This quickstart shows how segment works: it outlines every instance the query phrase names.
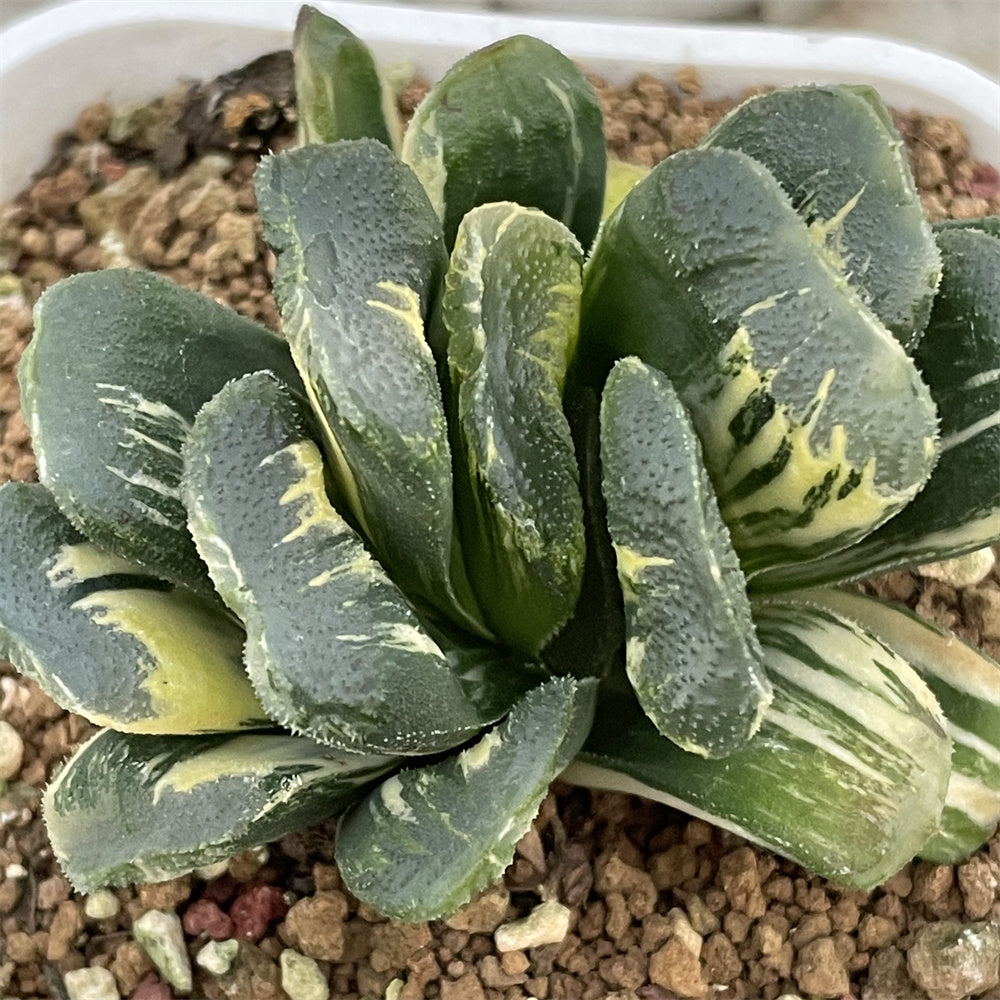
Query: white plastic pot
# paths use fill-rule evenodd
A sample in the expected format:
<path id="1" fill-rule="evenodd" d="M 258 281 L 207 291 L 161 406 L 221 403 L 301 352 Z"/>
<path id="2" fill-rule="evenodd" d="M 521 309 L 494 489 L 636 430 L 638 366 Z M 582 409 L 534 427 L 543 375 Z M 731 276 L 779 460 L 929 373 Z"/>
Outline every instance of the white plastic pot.
<path id="1" fill-rule="evenodd" d="M 698 66 L 709 96 L 736 95 L 747 85 L 816 82 L 868 83 L 875 86 L 887 102 L 899 108 L 953 115 L 963 123 L 978 157 L 1000 163 L 1000 85 L 951 58 L 885 40 L 784 30 L 574 21 L 393 6 L 376 3 L 312 1 L 363 37 L 383 63 L 410 61 L 421 74 L 434 79 L 463 54 L 508 35 L 524 31 L 546 39 L 596 73 L 621 83 L 642 70 L 665 78 L 682 65 Z M 180 79 L 208 79 L 260 55 L 289 45 L 300 0 L 75 0 L 18 22 L 0 33 L 0 201 L 12 197 L 45 161 L 54 135 L 71 126 L 80 109 L 98 100 L 121 102 L 148 100 L 171 89 Z"/>

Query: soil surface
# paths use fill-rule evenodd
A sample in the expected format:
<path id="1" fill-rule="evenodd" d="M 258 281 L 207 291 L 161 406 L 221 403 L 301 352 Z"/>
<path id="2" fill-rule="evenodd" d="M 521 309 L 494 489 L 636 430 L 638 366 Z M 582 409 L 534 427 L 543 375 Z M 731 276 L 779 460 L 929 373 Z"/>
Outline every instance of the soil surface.
<path id="1" fill-rule="evenodd" d="M 60 709 L 6 663 L 0 671 L 0 998 L 119 998 L 384 998 L 388 1000 L 669 1000 L 676 997 L 773 998 L 783 995 L 872 1000 L 1000 1000 L 1000 833 L 964 864 L 952 867 L 915 862 L 872 893 L 847 890 L 698 820 L 636 798 L 555 784 L 502 880 L 448 920 L 407 926 L 385 920 L 345 891 L 333 861 L 333 822 L 178 880 L 78 896 L 53 861 L 39 813 L 40 789 L 91 726 Z M 34 184 L 0 212 L 0 481 L 35 477 L 28 431 L 19 415 L 15 367 L 32 329 L 31 307 L 43 289 L 69 273 L 130 265 L 155 269 L 273 327 L 279 325 L 250 180 L 260 151 L 290 143 L 295 113 L 288 56 L 281 53 L 202 86 L 184 88 L 142 109 L 87 106 Z M 643 76 L 621 90 L 596 81 L 605 108 L 609 149 L 625 158 L 648 164 L 696 143 L 734 101 L 704 101 L 696 71 L 684 70 L 667 83 Z M 1000 213 L 1000 178 L 994 166 L 976 161 L 957 122 L 909 111 L 896 115 L 930 219 Z M 1000 652 L 1000 584 L 992 552 L 964 564 L 889 575 L 865 586 L 947 626 L 996 657 Z M 404 112 L 411 110 L 424 88 L 414 83 L 400 97 Z"/>

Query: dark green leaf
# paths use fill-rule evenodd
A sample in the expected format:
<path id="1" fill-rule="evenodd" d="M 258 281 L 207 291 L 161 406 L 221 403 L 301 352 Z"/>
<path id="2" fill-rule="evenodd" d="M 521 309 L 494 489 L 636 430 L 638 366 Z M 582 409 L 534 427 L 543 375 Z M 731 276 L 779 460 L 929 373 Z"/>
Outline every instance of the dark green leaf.
<path id="1" fill-rule="evenodd" d="M 515 845 L 529 828 L 550 783 L 569 762 L 584 740 L 592 718 L 596 682 L 554 679 L 529 692 L 512 710 L 506 721 L 456 756 L 419 768 L 403 771 L 383 783 L 343 817 L 338 833 L 336 858 L 350 891 L 394 920 L 418 921 L 447 916 L 499 876 L 511 861 Z"/>

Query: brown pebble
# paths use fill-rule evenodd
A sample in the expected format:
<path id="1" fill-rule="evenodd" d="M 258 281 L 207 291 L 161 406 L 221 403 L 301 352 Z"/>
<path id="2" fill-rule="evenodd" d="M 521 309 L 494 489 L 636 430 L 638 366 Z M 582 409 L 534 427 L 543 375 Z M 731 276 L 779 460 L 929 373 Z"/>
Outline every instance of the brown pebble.
<path id="1" fill-rule="evenodd" d="M 138 891 L 140 903 L 145 910 L 172 910 L 189 899 L 191 894 L 191 875 L 186 875 L 175 879 L 156 883 L 147 883 L 139 886 Z"/>
<path id="2" fill-rule="evenodd" d="M 100 102 L 84 108 L 79 114 L 75 123 L 74 132 L 76 138 L 85 143 L 102 138 L 106 135 L 112 116 L 112 106 L 106 102 Z"/>
<path id="3" fill-rule="evenodd" d="M 793 975 L 800 989 L 811 996 L 819 998 L 832 998 L 841 996 L 849 990 L 849 979 L 846 967 L 838 955 L 834 941 L 830 937 L 813 940 L 799 950 L 793 970 Z"/>
<path id="4" fill-rule="evenodd" d="M 998 896 L 998 883 L 1000 883 L 1000 865 L 981 855 L 975 855 L 957 868 L 958 881 L 964 902 L 967 916 L 975 920 L 980 920 L 989 915 Z"/>
<path id="5" fill-rule="evenodd" d="M 51 218 L 65 218 L 89 191 L 90 183 L 84 173 L 76 167 L 68 167 L 55 176 L 42 178 L 33 185 L 29 193 L 29 197 L 36 211 Z"/>
<path id="6" fill-rule="evenodd" d="M 699 959 L 680 938 L 674 937 L 649 958 L 649 979 L 655 984 L 663 987 L 683 997 L 699 997 L 705 993 L 708 985 L 703 978 Z"/>
<path id="7" fill-rule="evenodd" d="M 38 884 L 36 902 L 38 907 L 43 910 L 55 909 L 61 903 L 69 899 L 72 891 L 70 884 L 64 876 L 56 875 L 43 880 Z"/>
<path id="8" fill-rule="evenodd" d="M 324 892 L 300 900 L 293 905 L 285 917 L 281 930 L 282 936 L 291 946 L 296 948 L 308 957 L 318 960 L 340 961 L 344 950 L 344 923 L 348 910 L 347 899 L 339 892 Z"/>
<path id="9" fill-rule="evenodd" d="M 447 918 L 445 922 L 449 928 L 472 933 L 492 933 L 505 921 L 510 901 L 510 893 L 502 882 L 488 888 Z"/>
<path id="10" fill-rule="evenodd" d="M 469 971 L 457 979 L 442 981 L 440 985 L 440 1000 L 486 1000 L 486 996 L 479 978 L 475 972 Z"/>
<path id="11" fill-rule="evenodd" d="M 76 938 L 82 933 L 84 926 L 84 918 L 79 906 L 70 899 L 59 904 L 50 926 L 46 958 L 50 961 L 57 961 L 66 957 Z"/>

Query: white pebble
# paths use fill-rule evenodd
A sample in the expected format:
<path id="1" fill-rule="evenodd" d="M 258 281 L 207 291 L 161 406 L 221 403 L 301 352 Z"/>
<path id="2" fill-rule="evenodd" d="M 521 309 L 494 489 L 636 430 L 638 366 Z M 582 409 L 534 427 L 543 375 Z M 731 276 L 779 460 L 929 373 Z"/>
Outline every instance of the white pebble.
<path id="1" fill-rule="evenodd" d="M 99 967 L 86 967 L 65 973 L 63 980 L 69 1000 L 121 1000 L 115 979 L 112 973 L 107 969 Z"/>
<path id="2" fill-rule="evenodd" d="M 703 937 L 695 931 L 686 913 L 679 908 L 675 907 L 667 913 L 667 926 L 673 936 L 677 937 L 695 957 L 700 957 L 703 944 Z"/>
<path id="3" fill-rule="evenodd" d="M 133 935 L 164 979 L 180 992 L 189 992 L 193 986 L 191 963 L 186 949 L 181 921 L 176 913 L 150 909 L 133 923 Z"/>
<path id="4" fill-rule="evenodd" d="M 27 869 L 22 865 L 18 863 L 13 863 L 6 866 L 5 873 L 5 878 L 9 880 L 19 880 L 27 877 L 28 873 Z"/>
<path id="5" fill-rule="evenodd" d="M 291 1000 L 328 1000 L 330 993 L 326 978 L 315 960 L 292 949 L 284 949 L 280 955 L 281 979 L 281 987 Z"/>
<path id="6" fill-rule="evenodd" d="M 194 869 L 194 874 L 204 881 L 211 881 L 219 877 L 228 871 L 229 863 L 229 859 L 223 859 L 221 861 Z"/>
<path id="7" fill-rule="evenodd" d="M 494 935 L 496 946 L 502 952 L 519 950 L 563 941 L 568 932 L 570 920 L 570 909 L 555 901 L 547 901 L 534 908 L 529 915 L 519 920 L 498 927 Z"/>
<path id="8" fill-rule="evenodd" d="M 197 953 L 195 960 L 199 966 L 216 975 L 224 975 L 230 970 L 239 950 L 239 942 L 234 939 L 208 941 Z"/>
<path id="9" fill-rule="evenodd" d="M 100 889 L 89 895 L 84 902 L 84 912 L 89 919 L 97 921 L 109 919 L 117 915 L 120 910 L 120 902 L 117 896 L 111 891 L 107 889 Z"/>
<path id="10" fill-rule="evenodd" d="M 15 728 L 5 720 L 0 720 L 0 780 L 12 779 L 20 770 L 23 761 L 24 751 L 23 739 Z"/>
<path id="11" fill-rule="evenodd" d="M 994 553 L 989 546 L 955 558 L 919 566 L 918 571 L 923 575 L 939 581 L 958 589 L 974 586 L 982 582 L 992 570 L 996 561 Z"/>
<path id="12" fill-rule="evenodd" d="M 402 989 L 405 984 L 403 980 L 395 977 L 387 986 L 385 991 L 384 1000 L 398 1000 L 401 993 Z"/>

